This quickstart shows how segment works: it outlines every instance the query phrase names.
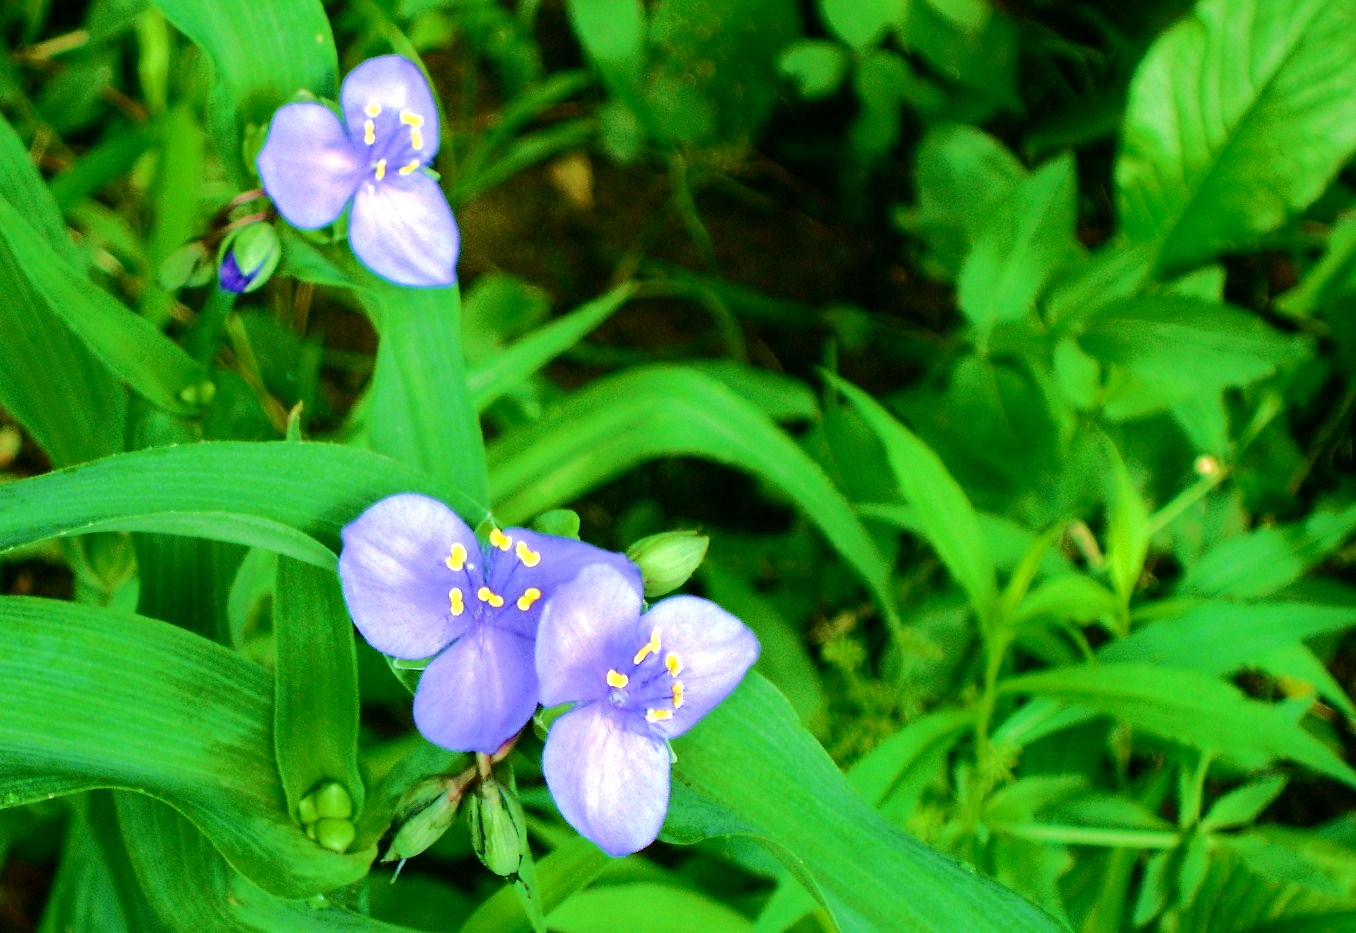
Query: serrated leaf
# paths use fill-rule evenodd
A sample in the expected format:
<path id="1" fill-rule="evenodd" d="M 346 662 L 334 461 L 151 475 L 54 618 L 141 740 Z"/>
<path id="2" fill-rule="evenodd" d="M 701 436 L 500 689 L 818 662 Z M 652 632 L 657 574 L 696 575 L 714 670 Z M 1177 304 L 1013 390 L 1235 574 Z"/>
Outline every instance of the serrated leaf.
<path id="1" fill-rule="evenodd" d="M 1316 198 L 1356 147 L 1356 120 L 1351 119 L 1351 88 L 1356 82 L 1356 8 L 1347 0 L 1201 0 L 1191 14 L 1162 35 L 1150 49 L 1132 79 L 1121 152 L 1116 165 L 1117 202 L 1124 232 L 1132 240 L 1154 245 L 1159 268 L 1187 267 L 1229 250 L 1246 247 Z"/>

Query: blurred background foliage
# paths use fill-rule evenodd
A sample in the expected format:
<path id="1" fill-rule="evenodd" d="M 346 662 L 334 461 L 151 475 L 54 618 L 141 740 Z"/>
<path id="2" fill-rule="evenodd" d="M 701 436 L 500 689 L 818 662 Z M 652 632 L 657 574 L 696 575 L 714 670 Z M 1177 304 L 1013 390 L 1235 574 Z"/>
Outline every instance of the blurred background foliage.
<path id="1" fill-rule="evenodd" d="M 462 229 L 463 350 L 487 437 L 491 505 L 506 524 L 564 505 L 580 512 L 584 539 L 617 549 L 658 530 L 696 527 L 713 540 L 694 586 L 754 627 L 764 647 L 759 667 L 873 808 L 929 845 L 974 865 L 1077 930 L 1339 930 L 1356 926 L 1356 839 L 1351 690 L 1356 677 L 1352 412 L 1356 404 L 1356 18 L 1342 0 L 1171 0 L 1126 4 L 1101 0 L 341 0 L 326 4 L 342 72 L 392 49 L 424 62 L 445 112 L 438 168 Z M 0 7 L 0 108 L 61 212 L 48 250 L 210 366 L 215 392 L 191 423 L 143 417 L 132 441 L 105 414 L 127 403 L 73 377 L 52 390 L 91 421 L 69 440 L 7 389 L 0 457 L 13 480 L 125 448 L 193 439 L 275 440 L 289 430 L 361 446 L 370 442 L 375 333 L 321 241 L 286 230 L 280 275 L 232 309 L 207 287 L 167 287 L 159 273 L 172 252 L 223 223 L 273 108 L 291 95 L 219 105 L 224 69 L 191 40 L 190 3 L 11 1 Z M 552 929 L 825 929 L 831 922 L 764 852 L 721 839 L 621 862 L 549 916 Z M 83 858 L 80 828 L 115 819 L 99 796 L 0 810 L 0 928 L 115 929 L 92 917 L 68 920 Z M 483 925 L 493 878 L 472 873 L 468 835 L 459 827 L 401 876 L 362 895 L 374 916 L 430 930 Z M 4 592 L 71 596 L 155 614 L 123 585 L 156 547 L 91 536 L 7 553 Z M 224 640 L 265 665 L 274 664 L 269 563 L 213 550 L 200 561 L 227 560 Z M 359 645 L 365 769 L 379 777 L 410 749 L 405 693 L 376 654 Z M 17 328 L 29 301 L 66 301 L 32 285 L 34 262 L 13 242 L 0 255 L 8 293 L 0 327 Z M 519 778 L 539 838 L 561 840 L 530 766 Z M 5 368 L 43 364 L 8 353 Z"/>

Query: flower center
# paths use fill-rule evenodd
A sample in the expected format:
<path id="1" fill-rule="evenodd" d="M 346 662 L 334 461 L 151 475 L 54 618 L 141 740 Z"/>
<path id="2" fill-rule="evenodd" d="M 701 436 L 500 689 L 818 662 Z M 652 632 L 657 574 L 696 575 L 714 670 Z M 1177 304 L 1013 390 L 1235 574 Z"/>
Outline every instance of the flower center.
<path id="1" fill-rule="evenodd" d="M 425 143 L 423 134 L 424 116 L 407 108 L 394 112 L 384 109 L 378 101 L 371 101 L 364 107 L 363 142 L 369 150 L 374 181 L 380 182 L 385 179 L 391 166 L 399 166 L 393 169 L 398 176 L 406 176 L 420 169 L 425 161 L 423 154 Z"/>
<path id="2" fill-rule="evenodd" d="M 495 612 L 502 609 L 510 602 L 520 612 L 526 613 L 545 595 L 538 586 L 515 587 L 512 573 L 497 573 L 491 578 L 491 568 L 507 559 L 530 569 L 539 565 L 543 554 L 532 550 L 523 540 L 515 542 L 499 528 L 491 530 L 484 562 L 476 561 L 463 543 L 454 543 L 442 563 L 452 572 L 465 575 L 460 585 L 452 586 L 448 591 L 449 611 L 453 617 L 460 617 L 470 608 L 478 619 L 485 612 Z M 496 552 L 503 554 L 505 558 L 498 558 Z"/>
<path id="3" fill-rule="evenodd" d="M 651 632 L 649 638 L 635 653 L 632 659 L 632 671 L 629 675 L 610 668 L 604 678 L 610 690 L 609 699 L 616 706 L 625 708 L 634 705 L 645 710 L 646 722 L 655 723 L 670 719 L 684 704 L 684 683 L 677 678 L 684 668 L 678 655 L 673 652 L 663 653 L 659 628 L 655 627 Z"/>

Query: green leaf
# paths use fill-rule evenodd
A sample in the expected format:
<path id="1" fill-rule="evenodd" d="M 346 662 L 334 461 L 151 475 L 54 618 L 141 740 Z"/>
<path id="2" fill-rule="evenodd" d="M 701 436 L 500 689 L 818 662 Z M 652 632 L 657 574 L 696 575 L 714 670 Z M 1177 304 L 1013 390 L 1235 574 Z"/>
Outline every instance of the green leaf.
<path id="1" fill-rule="evenodd" d="M 1078 249 L 1074 236 L 1076 217 L 1076 175 L 1072 154 L 1051 161 L 1010 188 L 990 209 L 984 225 L 978 232 L 959 274 L 957 301 L 968 319 L 983 336 L 996 323 L 1024 320 L 1033 312 L 1037 298 L 1061 267 Z"/>
<path id="2" fill-rule="evenodd" d="M 45 245 L 59 254 L 60 258 L 71 264 L 79 264 L 81 257 L 67 232 L 60 208 L 30 159 L 29 152 L 6 119 L 0 114 L 0 195 L 16 208 L 29 223 Z"/>
<path id="3" fill-rule="evenodd" d="M 337 55 L 328 19 L 319 0 L 279 0 L 263 4 L 248 0 L 153 0 L 154 4 L 173 25 L 204 50 L 214 67 L 216 80 L 209 104 L 210 135 L 228 170 L 244 188 L 255 167 L 244 165 L 241 155 L 242 134 L 247 124 L 267 125 L 274 111 L 303 90 L 325 99 L 338 96 Z"/>
<path id="4" fill-rule="evenodd" d="M 1356 787 L 1356 773 L 1331 750 L 1297 724 L 1279 707 L 1247 698 L 1240 690 L 1216 677 L 1193 670 L 1135 663 L 1100 663 L 1092 666 L 1059 668 L 1012 678 L 1000 684 L 1000 692 L 1030 694 L 1058 699 L 1108 715 L 1134 726 L 1202 750 L 1214 751 L 1241 763 L 1255 765 L 1281 758 L 1291 759 L 1331 777 Z"/>
<path id="5" fill-rule="evenodd" d="M 1258 818 L 1266 807 L 1279 795 L 1286 785 L 1287 777 L 1280 775 L 1271 775 L 1235 788 L 1219 797 L 1214 803 L 1201 821 L 1201 830 L 1208 833 L 1249 824 Z"/>
<path id="6" fill-rule="evenodd" d="M 819 467 L 764 414 L 714 379 L 678 366 L 649 366 L 600 379 L 576 393 L 540 421 L 498 439 L 489 449 L 496 517 L 505 524 L 519 522 L 563 504 L 640 463 L 663 456 L 697 456 L 747 471 L 779 488 L 801 509 L 860 576 L 890 619 L 897 619 L 887 568 L 872 539 Z"/>
<path id="7" fill-rule="evenodd" d="M 571 25 L 584 50 L 597 65 L 616 93 L 620 87 L 630 85 L 639 79 L 644 57 L 645 27 L 645 10 L 641 0 L 567 0 L 566 6 Z"/>
<path id="8" fill-rule="evenodd" d="M 549 913 L 596 878 L 611 862 L 608 856 L 586 839 L 574 837 L 559 846 L 548 855 L 536 861 L 537 888 L 544 911 Z M 530 933 L 532 926 L 512 886 L 504 885 L 493 895 L 486 899 L 462 927 L 460 933 Z"/>
<path id="9" fill-rule="evenodd" d="M 298 801 L 322 782 L 338 782 L 348 793 L 356 816 L 362 810 L 364 788 L 357 761 L 359 718 L 358 674 L 353 628 L 334 572 L 310 566 L 288 558 L 278 559 L 274 603 L 273 635 L 276 654 L 274 741 L 279 769 L 291 814 L 296 814 Z"/>
<path id="10" fill-rule="evenodd" d="M 1329 306 L 1343 294 L 1356 288 L 1356 214 L 1347 214 L 1336 222 L 1329 235 L 1326 252 L 1297 285 L 1280 296 L 1277 301 L 1278 308 L 1288 314 L 1296 316 L 1306 316 Z"/>
<path id="11" fill-rule="evenodd" d="M 964 491 L 952 477 L 936 454 L 871 397 L 854 386 L 832 375 L 827 375 L 830 384 L 848 398 L 881 440 L 901 493 L 913 508 L 923 534 L 967 596 L 974 611 L 981 620 L 987 620 L 993 609 L 996 596 L 995 570 L 974 509 Z"/>
<path id="12" fill-rule="evenodd" d="M 1316 564 L 1341 546 L 1356 530 L 1356 504 L 1340 511 L 1316 510 L 1301 523 L 1260 528 L 1240 536 L 1222 541 L 1211 548 L 1189 567 L 1181 586 L 1182 591 L 1204 595 L 1247 598 L 1269 595 L 1297 581 Z"/>
<path id="13" fill-rule="evenodd" d="M 831 41 L 820 39 L 804 39 L 794 43 L 782 52 L 778 66 L 781 73 L 795 82 L 799 94 L 806 99 L 819 99 L 832 94 L 841 84 L 848 68 L 848 58 L 841 46 Z"/>
<path id="14" fill-rule="evenodd" d="M 309 840 L 288 815 L 273 756 L 271 686 L 264 670 L 220 646 L 168 624 L 128 614 L 36 598 L 0 597 L 0 624 L 5 632 L 5 650 L 0 656 L 0 704 L 6 711 L 0 723 L 0 805 L 10 806 L 93 786 L 135 789 L 172 804 L 206 833 L 235 867 L 265 889 L 284 896 L 302 897 L 362 878 L 375 850 L 350 856 L 333 855 Z"/>
<path id="15" fill-rule="evenodd" d="M 403 491 L 437 494 L 436 485 L 428 476 L 372 453 L 330 444 L 278 442 L 206 442 L 134 452 L 0 486 L 0 551 L 57 536 L 117 528 L 192 534 L 268 548 L 333 569 L 333 558 L 317 554 L 317 546 L 336 553 L 340 529 L 376 500 Z M 445 501 L 473 527 L 486 517 L 485 507 L 456 497 Z M 213 518 L 222 513 L 232 519 L 222 528 Z M 299 533 L 319 544 L 299 547 Z"/>
<path id="16" fill-rule="evenodd" d="M 649 933 L 686 933 L 692 929 L 715 933 L 749 933 L 753 925 L 747 918 L 730 907 L 695 890 L 651 881 L 611 885 L 596 885 L 575 895 L 551 912 L 547 919 L 551 929 L 566 933 L 609 933 L 621 929 L 634 928 L 639 918 L 646 917 L 645 928 Z"/>
<path id="17" fill-rule="evenodd" d="M 863 51 L 872 46 L 890 30 L 902 24 L 907 14 L 907 0 L 820 0 L 821 13 L 830 32 L 857 51 Z"/>
<path id="18" fill-rule="evenodd" d="M 911 928 L 980 931 L 1058 930 L 1060 926 L 1031 905 L 994 882 L 929 849 L 885 823 L 855 793 L 822 748 L 799 725 L 788 703 L 759 674 L 749 673 L 739 688 L 684 738 L 677 741 L 674 780 L 705 804 L 703 820 L 684 827 L 690 839 L 729 832 L 749 834 L 765 844 L 820 898 L 842 931 L 874 931 Z"/>
<path id="19" fill-rule="evenodd" d="M 24 290 L 30 303 L 43 308 L 45 316 L 66 326 L 109 371 L 153 404 L 179 414 L 195 414 L 200 408 L 199 402 L 210 389 L 205 368 L 148 321 L 94 285 L 41 240 L 14 206 L 0 197 L 0 268 L 22 270 L 22 280 L 6 276 L 7 291 Z"/>
<path id="20" fill-rule="evenodd" d="M 1131 84 L 1121 152 L 1116 165 L 1117 202 L 1124 232 L 1130 239 L 1154 245 L 1159 268 L 1185 267 L 1206 261 L 1225 251 L 1246 247 L 1315 199 L 1356 147 L 1356 120 L 1352 120 L 1350 89 L 1356 82 L 1356 9 L 1346 0 L 1201 0 L 1191 14 L 1161 36 L 1142 61 Z"/>

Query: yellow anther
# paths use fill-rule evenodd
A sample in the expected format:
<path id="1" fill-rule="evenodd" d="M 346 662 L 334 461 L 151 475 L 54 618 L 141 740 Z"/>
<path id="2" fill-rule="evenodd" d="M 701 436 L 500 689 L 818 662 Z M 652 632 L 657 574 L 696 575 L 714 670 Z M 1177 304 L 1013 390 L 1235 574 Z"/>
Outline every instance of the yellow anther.
<path id="1" fill-rule="evenodd" d="M 410 162 L 400 168 L 398 171 L 400 175 L 407 175 L 417 170 L 420 166 L 420 162 L 417 160 L 411 160 Z"/>
<path id="2" fill-rule="evenodd" d="M 418 152 L 423 149 L 423 139 L 421 130 L 417 128 L 412 128 L 410 135 L 411 148 Z"/>
<path id="3" fill-rule="evenodd" d="M 633 659 L 633 664 L 639 665 L 650 653 L 658 654 L 660 650 L 659 632 L 658 627 L 652 630 L 649 641 L 640 648 L 636 653 Z"/>
<path id="4" fill-rule="evenodd" d="M 541 591 L 535 587 L 528 587 L 516 601 L 517 608 L 523 611 L 527 611 L 542 595 Z"/>
<path id="5" fill-rule="evenodd" d="M 675 710 L 682 707 L 684 699 L 684 684 L 680 681 L 675 681 L 672 685 L 672 704 Z"/>
<path id="6" fill-rule="evenodd" d="M 502 607 L 504 603 L 503 597 L 495 593 L 486 586 L 482 585 L 477 591 L 477 597 L 482 601 L 487 603 L 494 608 Z"/>
<path id="7" fill-rule="evenodd" d="M 366 145 L 373 145 L 375 142 L 375 127 L 373 119 L 367 119 L 364 124 L 364 141 Z"/>
<path id="8" fill-rule="evenodd" d="M 465 607 L 464 597 L 460 588 L 453 587 L 448 593 L 450 609 L 453 616 L 459 616 L 464 613 Z"/>
<path id="9" fill-rule="evenodd" d="M 610 668 L 606 676 L 606 681 L 609 686 L 615 688 L 625 688 L 629 683 L 629 677 Z"/>
<path id="10" fill-rule="evenodd" d="M 489 541 L 491 545 L 503 551 L 509 551 L 511 544 L 511 539 L 499 529 L 495 528 L 489 533 Z"/>
<path id="11" fill-rule="evenodd" d="M 364 111 L 367 116 L 374 118 L 380 115 L 382 109 L 379 103 L 373 101 L 366 105 Z"/>
<path id="12" fill-rule="evenodd" d="M 455 543 L 451 548 L 449 557 L 445 559 L 445 563 L 448 568 L 455 572 L 459 572 L 464 569 L 468 555 L 467 549 L 461 543 Z"/>
<path id="13" fill-rule="evenodd" d="M 645 716 L 647 722 L 654 723 L 670 719 L 674 716 L 672 711 L 667 709 L 657 708 L 659 709 L 647 709 Z"/>
<path id="14" fill-rule="evenodd" d="M 386 171 L 387 160 L 384 158 L 377 161 L 375 168 L 375 179 L 379 181 L 383 179 Z"/>
<path id="15" fill-rule="evenodd" d="M 665 658 L 664 663 L 669 674 L 673 677 L 677 677 L 683 669 L 683 665 L 675 653 L 668 653 Z"/>
<path id="16" fill-rule="evenodd" d="M 531 568 L 536 566 L 539 562 L 541 557 L 540 553 L 532 551 L 524 542 L 520 540 L 515 547 L 515 554 L 525 566 Z"/>
<path id="17" fill-rule="evenodd" d="M 422 116 L 414 112 L 407 109 L 402 109 L 399 114 L 399 118 L 401 123 L 417 129 L 424 125 L 424 120 Z"/>

